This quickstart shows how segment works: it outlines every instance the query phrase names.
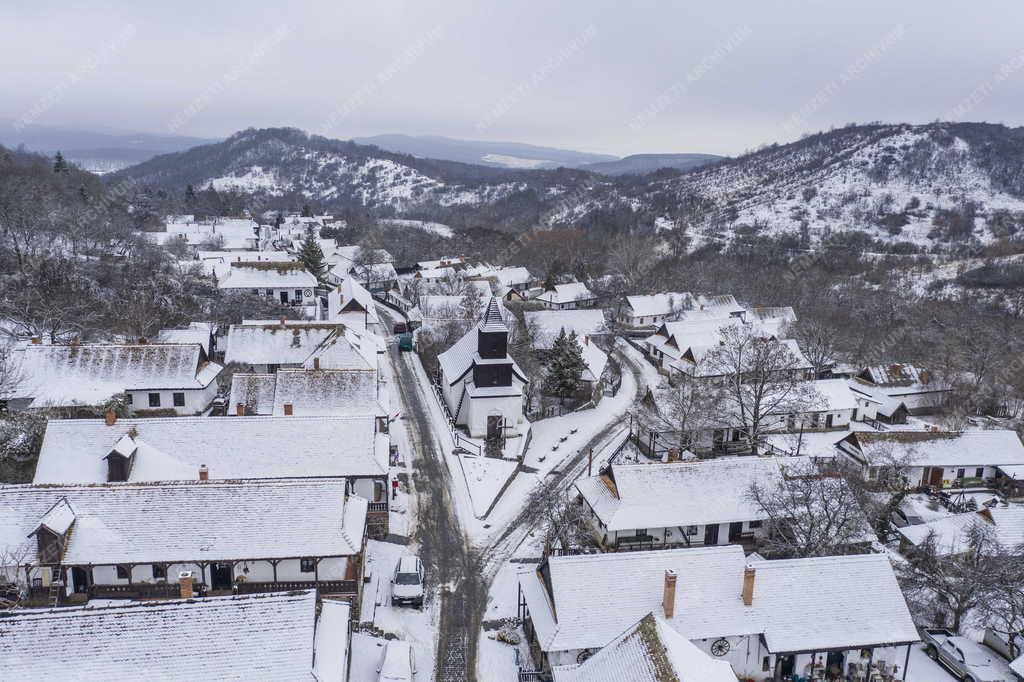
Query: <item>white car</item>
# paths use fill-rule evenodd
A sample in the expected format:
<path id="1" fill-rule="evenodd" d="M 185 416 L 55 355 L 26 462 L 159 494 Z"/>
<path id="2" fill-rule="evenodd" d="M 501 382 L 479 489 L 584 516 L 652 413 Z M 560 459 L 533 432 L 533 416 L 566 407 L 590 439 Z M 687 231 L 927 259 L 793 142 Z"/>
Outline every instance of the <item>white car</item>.
<path id="1" fill-rule="evenodd" d="M 926 629 L 923 634 L 927 655 L 948 669 L 956 677 L 966 682 L 1013 682 L 1015 676 L 1009 666 L 1009 662 L 990 648 L 945 629 Z"/>
<path id="2" fill-rule="evenodd" d="M 424 570 L 420 559 L 413 555 L 407 555 L 400 558 L 396 566 L 394 575 L 392 579 L 392 605 L 408 604 L 419 608 L 423 606 L 424 590 Z"/>
<path id="3" fill-rule="evenodd" d="M 378 668 L 378 682 L 413 682 L 416 671 L 414 656 L 412 648 L 408 642 L 393 640 L 387 643 L 381 662 Z"/>

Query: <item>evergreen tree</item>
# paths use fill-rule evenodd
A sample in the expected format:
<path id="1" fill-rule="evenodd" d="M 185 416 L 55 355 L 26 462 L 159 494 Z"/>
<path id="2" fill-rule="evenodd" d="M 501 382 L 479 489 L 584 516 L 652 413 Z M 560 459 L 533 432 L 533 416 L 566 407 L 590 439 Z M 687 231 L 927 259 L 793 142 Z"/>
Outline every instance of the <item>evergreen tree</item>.
<path id="1" fill-rule="evenodd" d="M 585 366 L 580 345 L 575 332 L 567 335 L 563 327 L 554 342 L 547 366 L 544 382 L 544 391 L 549 394 L 558 396 L 563 399 L 573 394 L 577 391 Z"/>
<path id="2" fill-rule="evenodd" d="M 304 204 L 301 210 L 301 217 L 313 217 L 313 213 L 312 209 L 309 204 Z"/>
<path id="3" fill-rule="evenodd" d="M 194 204 L 196 200 L 196 196 L 194 188 L 192 184 L 187 184 L 184 197 L 186 205 L 190 206 Z"/>
<path id="4" fill-rule="evenodd" d="M 70 169 L 68 164 L 62 154 L 59 150 L 56 154 L 53 169 L 55 173 L 68 173 Z"/>
<path id="5" fill-rule="evenodd" d="M 307 270 L 319 278 L 323 275 L 326 268 L 323 251 L 316 239 L 314 229 L 311 227 L 306 230 L 306 235 L 301 245 L 299 255 L 299 259 L 304 265 Z"/>

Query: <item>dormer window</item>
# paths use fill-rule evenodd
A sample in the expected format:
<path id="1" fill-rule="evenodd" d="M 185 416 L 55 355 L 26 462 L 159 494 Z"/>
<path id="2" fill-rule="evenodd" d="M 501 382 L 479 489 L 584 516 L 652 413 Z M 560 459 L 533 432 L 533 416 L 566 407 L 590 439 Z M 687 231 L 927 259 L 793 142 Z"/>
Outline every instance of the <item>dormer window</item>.
<path id="1" fill-rule="evenodd" d="M 107 457 L 108 469 L 108 474 L 107 478 L 108 482 L 124 482 L 128 480 L 130 468 L 130 459 L 118 453 L 112 453 Z"/>

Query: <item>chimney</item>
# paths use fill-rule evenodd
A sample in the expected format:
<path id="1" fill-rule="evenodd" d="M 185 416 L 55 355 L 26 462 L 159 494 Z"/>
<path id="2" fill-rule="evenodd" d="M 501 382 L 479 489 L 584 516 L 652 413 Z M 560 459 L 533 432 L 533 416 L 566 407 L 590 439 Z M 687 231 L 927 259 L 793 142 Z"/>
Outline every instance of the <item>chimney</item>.
<path id="1" fill-rule="evenodd" d="M 207 465 L 201 464 L 199 468 L 199 481 L 209 481 L 209 473 Z"/>
<path id="2" fill-rule="evenodd" d="M 585 335 L 584 338 L 584 345 L 589 346 L 589 335 Z"/>
<path id="3" fill-rule="evenodd" d="M 31 344 L 34 345 L 40 345 L 42 341 L 40 337 L 32 337 L 31 340 Z"/>
<path id="4" fill-rule="evenodd" d="M 673 618 L 676 596 L 676 589 L 677 575 L 674 570 L 668 569 L 664 575 L 663 602 L 663 607 L 665 618 L 669 619 Z"/>
<path id="5" fill-rule="evenodd" d="M 193 571 L 183 571 L 179 573 L 179 594 L 181 599 L 193 599 Z"/>
<path id="6" fill-rule="evenodd" d="M 284 414 L 286 416 L 292 416 L 293 412 L 293 404 L 289 402 L 285 402 L 283 406 Z"/>
<path id="7" fill-rule="evenodd" d="M 236 416 L 245 416 L 246 412 L 246 407 L 244 403 L 236 403 Z"/>
<path id="8" fill-rule="evenodd" d="M 108 409 L 105 414 L 104 419 L 106 426 L 112 426 L 116 423 L 117 419 L 117 415 L 113 409 Z"/>
<path id="9" fill-rule="evenodd" d="M 313 360 L 313 369 L 315 370 L 319 370 L 320 368 L 320 358 L 318 357 L 314 357 Z"/>
<path id="10" fill-rule="evenodd" d="M 667 455 L 667 462 L 678 462 L 680 459 L 680 453 L 678 449 L 674 448 L 669 448 Z"/>
<path id="11" fill-rule="evenodd" d="M 748 606 L 752 605 L 754 585 L 755 581 L 756 570 L 753 566 L 748 564 L 744 569 L 742 592 L 742 597 L 744 605 Z"/>

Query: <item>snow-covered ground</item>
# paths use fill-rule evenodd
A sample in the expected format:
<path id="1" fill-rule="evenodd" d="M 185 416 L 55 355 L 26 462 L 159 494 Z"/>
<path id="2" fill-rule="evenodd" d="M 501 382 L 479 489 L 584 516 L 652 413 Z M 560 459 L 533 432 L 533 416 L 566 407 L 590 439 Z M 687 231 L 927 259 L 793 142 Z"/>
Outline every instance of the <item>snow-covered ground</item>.
<path id="1" fill-rule="evenodd" d="M 452 228 L 447 225 L 441 223 L 409 219 L 401 219 L 394 218 L 390 219 L 380 219 L 379 221 L 382 225 L 417 229 L 432 233 L 445 238 L 452 238 L 454 235 Z"/>
<path id="2" fill-rule="evenodd" d="M 473 507 L 474 515 L 478 518 L 484 518 L 495 500 L 518 468 L 518 462 L 502 459 L 469 455 L 457 455 L 460 468 L 466 482 Z"/>

